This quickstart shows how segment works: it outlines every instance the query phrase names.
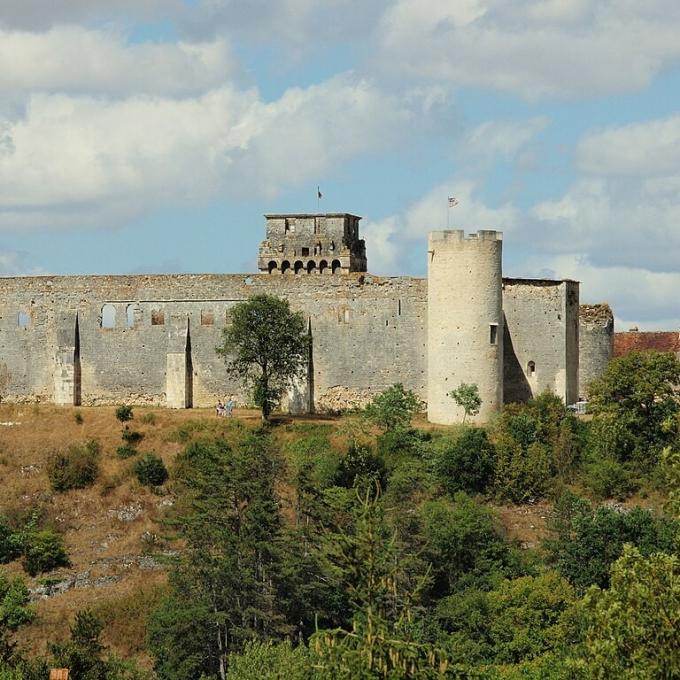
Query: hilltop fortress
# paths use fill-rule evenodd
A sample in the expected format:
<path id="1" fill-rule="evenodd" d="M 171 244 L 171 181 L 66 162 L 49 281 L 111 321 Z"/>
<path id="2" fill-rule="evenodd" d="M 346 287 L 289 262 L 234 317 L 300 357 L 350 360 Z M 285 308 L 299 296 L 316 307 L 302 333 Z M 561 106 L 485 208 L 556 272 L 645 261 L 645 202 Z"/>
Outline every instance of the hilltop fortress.
<path id="1" fill-rule="evenodd" d="M 607 305 L 579 307 L 579 282 L 568 280 L 502 278 L 502 233 L 486 229 L 467 236 L 461 231 L 432 231 L 427 246 L 428 278 L 374 276 L 368 273 L 365 243 L 359 237 L 359 216 L 344 214 L 266 215 L 266 236 L 260 245 L 257 274 L 207 275 L 44 276 L 0 278 L 0 397 L 10 401 L 38 401 L 75 405 L 145 403 L 181 408 L 210 406 L 231 393 L 241 404 L 248 401 L 239 384 L 228 377 L 222 360 L 215 351 L 234 304 L 262 292 L 285 298 L 306 317 L 312 347 L 306 376 L 291 387 L 286 406 L 294 413 L 333 411 L 366 403 L 373 396 L 398 381 L 427 402 L 429 420 L 449 424 L 463 417 L 447 393 L 463 382 L 477 384 L 483 401 L 479 421 L 485 420 L 505 402 L 523 401 L 548 389 L 570 404 L 586 394 L 587 384 L 603 371 L 612 355 L 613 317 Z"/>

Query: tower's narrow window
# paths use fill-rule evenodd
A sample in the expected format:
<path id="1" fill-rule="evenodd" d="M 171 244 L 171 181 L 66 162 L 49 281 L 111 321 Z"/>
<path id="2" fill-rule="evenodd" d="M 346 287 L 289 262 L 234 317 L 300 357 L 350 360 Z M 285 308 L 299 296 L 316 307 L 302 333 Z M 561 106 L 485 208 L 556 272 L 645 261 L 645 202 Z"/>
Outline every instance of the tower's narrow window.
<path id="1" fill-rule="evenodd" d="M 533 361 L 529 361 L 527 365 L 527 373 L 529 377 L 531 377 L 535 376 L 536 369 L 535 362 Z"/>
<path id="2" fill-rule="evenodd" d="M 101 328 L 110 329 L 115 328 L 116 318 L 116 311 L 114 305 L 110 304 L 106 304 L 102 306 L 101 315 Z"/>
<path id="3" fill-rule="evenodd" d="M 310 253 L 309 247 L 302 247 L 301 252 L 302 256 L 305 257 L 309 256 L 309 251 Z"/>
<path id="4" fill-rule="evenodd" d="M 498 324 L 490 324 L 489 329 L 489 341 L 491 345 L 497 345 Z"/>
<path id="5" fill-rule="evenodd" d="M 29 316 L 27 312 L 23 311 L 19 311 L 17 317 L 17 326 L 20 328 L 27 328 L 29 324 Z"/>

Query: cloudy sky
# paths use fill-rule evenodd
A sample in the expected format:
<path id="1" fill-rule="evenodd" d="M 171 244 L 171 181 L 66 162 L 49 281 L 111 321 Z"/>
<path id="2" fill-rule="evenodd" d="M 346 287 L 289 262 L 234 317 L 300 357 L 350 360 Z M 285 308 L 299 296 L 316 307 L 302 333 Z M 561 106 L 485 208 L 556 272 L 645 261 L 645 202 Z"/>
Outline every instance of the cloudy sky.
<path id="1" fill-rule="evenodd" d="M 680 3 L 674 0 L 210 0 L 2 0 L 0 7 L 0 274 L 172 272 L 253 272 L 265 212 L 315 212 L 317 184 L 323 193 L 322 210 L 361 214 L 372 273 L 423 275 L 427 231 L 446 227 L 502 229 L 506 275 L 580 279 L 583 302 L 609 301 L 616 310 L 618 328 L 680 328 Z M 448 211 L 447 196 L 457 196 L 460 205 Z"/>

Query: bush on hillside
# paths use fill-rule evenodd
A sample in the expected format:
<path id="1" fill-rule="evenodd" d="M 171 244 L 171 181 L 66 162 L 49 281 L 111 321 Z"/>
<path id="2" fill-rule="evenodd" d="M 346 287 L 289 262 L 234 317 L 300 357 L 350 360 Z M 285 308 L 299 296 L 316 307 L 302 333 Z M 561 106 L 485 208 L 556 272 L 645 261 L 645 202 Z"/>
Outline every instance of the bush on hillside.
<path id="1" fill-rule="evenodd" d="M 335 476 L 335 484 L 342 487 L 351 488 L 359 481 L 369 480 L 378 482 L 384 487 L 387 476 L 385 462 L 366 447 L 356 445 L 352 445 L 345 456 L 341 457 Z"/>
<path id="2" fill-rule="evenodd" d="M 118 447 L 116 451 L 117 458 L 124 460 L 135 456 L 138 454 L 138 450 L 133 446 L 129 444 L 125 444 L 125 445 Z"/>
<path id="3" fill-rule="evenodd" d="M 131 405 L 123 404 L 116 408 L 115 415 L 118 420 L 122 423 L 125 423 L 133 418 L 133 409 Z"/>
<path id="4" fill-rule="evenodd" d="M 50 529 L 28 531 L 23 537 L 23 565 L 26 571 L 32 576 L 47 572 L 59 567 L 67 567 L 70 563 L 66 551 L 62 535 Z"/>
<path id="5" fill-rule="evenodd" d="M 140 483 L 145 486 L 161 486 L 168 479 L 168 472 L 162 458 L 150 452 L 136 462 L 134 468 L 135 475 Z"/>
<path id="6" fill-rule="evenodd" d="M 435 464 L 437 479 L 448 493 L 453 494 L 459 491 L 464 491 L 472 493 L 484 492 L 493 480 L 495 464 L 495 448 L 488 438 L 486 431 L 480 428 L 469 427 L 465 429 L 460 436 L 455 439 L 443 439 L 438 442 L 438 453 Z"/>
<path id="7" fill-rule="evenodd" d="M 91 486 L 95 481 L 99 473 L 98 462 L 100 450 L 100 444 L 95 440 L 90 440 L 84 445 L 73 445 L 65 452 L 59 452 L 52 454 L 48 460 L 47 471 L 52 488 L 59 492 Z"/>
<path id="8" fill-rule="evenodd" d="M 140 442 L 144 437 L 143 433 L 137 431 L 125 429 L 122 434 L 122 438 L 125 443 L 129 445 L 134 446 Z"/>
<path id="9" fill-rule="evenodd" d="M 629 469 L 620 463 L 610 458 L 596 458 L 584 466 L 582 482 L 596 500 L 601 500 L 613 498 L 620 501 L 625 499 L 635 492 L 637 486 Z"/>

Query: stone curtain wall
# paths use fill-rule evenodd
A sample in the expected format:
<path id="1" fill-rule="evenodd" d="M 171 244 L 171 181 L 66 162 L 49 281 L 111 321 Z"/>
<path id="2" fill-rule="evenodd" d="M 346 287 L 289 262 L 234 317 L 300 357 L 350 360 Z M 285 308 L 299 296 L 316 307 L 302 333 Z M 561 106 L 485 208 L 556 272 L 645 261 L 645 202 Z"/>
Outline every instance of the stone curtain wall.
<path id="1" fill-rule="evenodd" d="M 228 379 L 223 363 L 215 351 L 229 317 L 229 307 L 259 292 L 282 296 L 308 317 L 313 343 L 311 370 L 308 382 L 314 404 L 320 409 L 336 409 L 364 402 L 396 381 L 426 397 L 426 280 L 407 278 L 383 278 L 362 274 L 345 274 L 334 277 L 309 276 L 283 277 L 260 275 L 209 275 L 28 277 L 0 279 L 0 388 L 3 399 L 92 404 L 130 402 L 176 406 L 213 406 L 217 399 L 233 394 L 241 404 L 247 401 L 238 384 Z"/>
<path id="2" fill-rule="evenodd" d="M 577 282 L 569 281 L 513 279 L 503 279 L 503 306 L 505 318 L 504 355 L 504 389 L 505 403 L 522 402 L 547 390 L 563 398 L 567 404 L 572 403 L 578 398 L 578 325 L 579 291 Z"/>

